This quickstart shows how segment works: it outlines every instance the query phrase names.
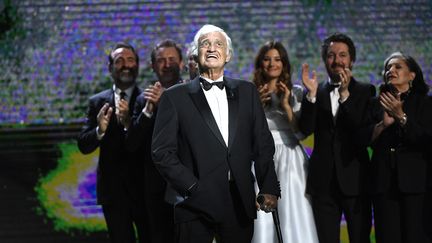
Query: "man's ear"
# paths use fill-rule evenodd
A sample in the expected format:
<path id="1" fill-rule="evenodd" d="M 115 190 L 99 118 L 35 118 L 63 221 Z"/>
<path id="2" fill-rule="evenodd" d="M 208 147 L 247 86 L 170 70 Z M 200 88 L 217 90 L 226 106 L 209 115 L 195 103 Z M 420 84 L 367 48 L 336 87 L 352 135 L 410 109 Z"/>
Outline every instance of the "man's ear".
<path id="1" fill-rule="evenodd" d="M 227 63 L 231 60 L 232 54 L 233 53 L 229 52 L 226 59 L 225 63 Z"/>

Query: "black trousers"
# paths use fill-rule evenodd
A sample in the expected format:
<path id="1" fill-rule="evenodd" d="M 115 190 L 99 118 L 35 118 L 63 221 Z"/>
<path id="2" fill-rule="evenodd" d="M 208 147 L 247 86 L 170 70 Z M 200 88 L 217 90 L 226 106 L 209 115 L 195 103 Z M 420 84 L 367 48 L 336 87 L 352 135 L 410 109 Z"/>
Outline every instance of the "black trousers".
<path id="1" fill-rule="evenodd" d="M 174 243 L 174 205 L 165 202 L 163 191 L 159 193 L 148 193 L 146 199 L 147 210 L 149 225 L 149 229 L 151 232 L 151 243 Z"/>
<path id="2" fill-rule="evenodd" d="M 178 223 L 175 224 L 175 242 L 180 243 L 211 243 L 214 238 L 216 238 L 218 243 L 250 243 L 252 239 L 254 226 L 253 219 L 247 217 L 243 206 L 241 202 L 242 201 L 234 183 L 230 183 L 230 190 L 231 200 L 228 200 L 224 206 L 226 214 L 224 222 L 211 222 L 204 217 L 200 217 L 194 220 Z"/>
<path id="3" fill-rule="evenodd" d="M 426 237 L 426 233 L 424 221 L 424 194 L 410 194 L 402 193 L 396 190 L 393 190 L 373 197 L 374 216 L 376 240 L 377 243 L 415 243 L 419 242 L 426 243 L 431 241 Z"/>
<path id="4" fill-rule="evenodd" d="M 349 239 L 350 243 L 369 243 L 372 220 L 371 209 L 371 203 L 369 198 L 365 196 L 345 196 L 340 190 L 338 185 L 333 181 L 331 193 L 324 195 L 312 195 L 311 200 L 313 213 L 319 240 L 320 243 L 333 243 L 340 242 L 340 226 L 342 215 L 343 213 L 347 224 Z"/>
<path id="5" fill-rule="evenodd" d="M 121 203 L 114 203 L 101 205 L 107 225 L 109 237 L 111 243 L 136 243 L 136 234 L 138 237 L 139 243 L 146 243 L 150 242 L 150 237 L 147 220 L 147 215 L 144 203 L 135 203 L 124 201 Z"/>

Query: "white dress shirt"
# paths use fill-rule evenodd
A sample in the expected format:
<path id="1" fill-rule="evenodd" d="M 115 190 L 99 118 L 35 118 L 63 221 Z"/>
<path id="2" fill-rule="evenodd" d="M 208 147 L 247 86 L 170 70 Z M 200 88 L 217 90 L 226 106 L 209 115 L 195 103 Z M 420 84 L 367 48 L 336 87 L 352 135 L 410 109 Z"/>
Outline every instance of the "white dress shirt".
<path id="1" fill-rule="evenodd" d="M 226 145 L 228 146 L 229 127 L 228 126 L 228 102 L 225 87 L 221 90 L 216 86 L 212 86 L 212 88 L 207 91 L 203 89 L 206 98 L 212 112 L 214 118 L 216 122 L 224 140 Z M 211 80 L 200 76 L 204 79 L 210 83 L 216 82 L 223 81 L 223 76 L 216 80 Z"/>
<path id="2" fill-rule="evenodd" d="M 118 116 L 119 112 L 119 108 L 120 94 L 122 91 L 114 85 L 113 84 L 114 95 L 114 99 L 116 110 L 116 116 Z M 129 103 L 133 90 L 135 86 L 132 86 L 123 91 L 127 94 L 126 95 L 124 99 Z"/>

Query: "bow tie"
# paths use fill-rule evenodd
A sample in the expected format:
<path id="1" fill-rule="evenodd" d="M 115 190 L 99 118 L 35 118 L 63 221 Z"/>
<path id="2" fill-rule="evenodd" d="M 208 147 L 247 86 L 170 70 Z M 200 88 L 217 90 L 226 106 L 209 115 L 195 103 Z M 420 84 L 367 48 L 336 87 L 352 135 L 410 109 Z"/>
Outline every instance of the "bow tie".
<path id="1" fill-rule="evenodd" d="M 126 92 L 122 91 L 121 91 L 119 95 L 120 97 L 120 99 L 125 99 L 127 96 Z"/>
<path id="2" fill-rule="evenodd" d="M 334 90 L 335 89 L 340 87 L 340 83 L 328 83 L 328 88 L 330 92 Z"/>
<path id="3" fill-rule="evenodd" d="M 213 86 L 214 85 L 218 87 L 218 88 L 222 90 L 224 87 L 224 83 L 223 81 L 213 82 L 211 83 L 206 80 L 202 78 L 200 78 L 200 81 L 202 84 L 203 89 L 206 91 L 210 90 Z"/>

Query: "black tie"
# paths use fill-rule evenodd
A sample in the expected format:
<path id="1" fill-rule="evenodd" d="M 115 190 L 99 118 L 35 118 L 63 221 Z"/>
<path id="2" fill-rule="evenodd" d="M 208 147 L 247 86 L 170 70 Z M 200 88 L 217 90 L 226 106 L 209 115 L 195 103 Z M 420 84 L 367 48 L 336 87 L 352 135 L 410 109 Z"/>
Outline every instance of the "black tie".
<path id="1" fill-rule="evenodd" d="M 120 100 L 122 99 L 126 100 L 125 99 L 127 95 L 126 92 L 122 91 L 120 93 Z"/>
<path id="2" fill-rule="evenodd" d="M 340 84 L 338 83 L 329 83 L 328 86 L 329 91 L 332 92 L 335 88 L 339 88 L 340 86 Z"/>
<path id="3" fill-rule="evenodd" d="M 206 80 L 202 78 L 200 78 L 200 82 L 202 83 L 202 87 L 207 91 L 211 89 L 213 85 L 215 85 L 220 89 L 222 90 L 224 87 L 224 83 L 223 81 L 213 82 L 211 83 Z"/>

